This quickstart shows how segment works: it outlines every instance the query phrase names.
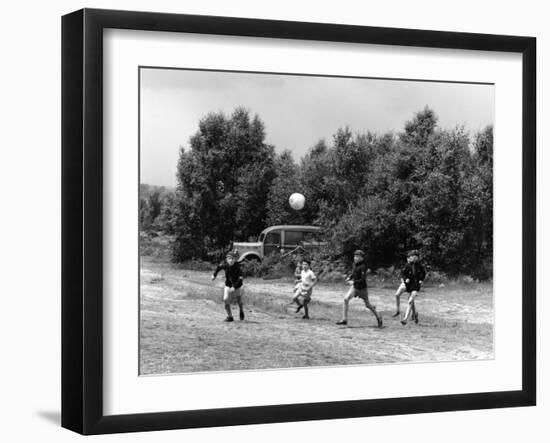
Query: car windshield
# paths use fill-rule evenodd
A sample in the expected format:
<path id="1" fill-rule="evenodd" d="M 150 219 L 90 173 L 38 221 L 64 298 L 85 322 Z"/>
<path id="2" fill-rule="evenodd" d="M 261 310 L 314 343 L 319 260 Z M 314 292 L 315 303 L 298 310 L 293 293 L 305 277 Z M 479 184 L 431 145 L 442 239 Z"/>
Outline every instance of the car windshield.
<path id="1" fill-rule="evenodd" d="M 259 238 L 259 242 L 263 242 L 265 237 L 265 233 L 261 233 Z"/>
<path id="2" fill-rule="evenodd" d="M 321 238 L 321 236 L 320 232 L 305 232 L 304 235 L 304 241 L 309 242 L 319 242 Z"/>
<path id="3" fill-rule="evenodd" d="M 289 245 L 296 245 L 303 241 L 304 237 L 304 233 L 300 231 L 286 231 L 285 234 L 285 243 Z"/>

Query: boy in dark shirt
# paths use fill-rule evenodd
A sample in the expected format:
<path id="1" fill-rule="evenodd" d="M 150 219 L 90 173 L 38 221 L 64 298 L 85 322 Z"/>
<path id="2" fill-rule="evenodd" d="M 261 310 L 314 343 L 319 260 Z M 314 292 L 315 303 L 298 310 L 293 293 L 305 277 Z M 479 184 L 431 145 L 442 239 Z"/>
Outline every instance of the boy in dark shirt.
<path id="1" fill-rule="evenodd" d="M 365 254 L 361 249 L 354 252 L 354 263 L 352 273 L 346 280 L 352 285 L 344 298 L 343 311 L 343 318 L 335 324 L 342 325 L 347 325 L 347 319 L 350 300 L 355 297 L 359 297 L 364 301 L 366 308 L 370 310 L 375 316 L 378 323 L 378 327 L 382 327 L 383 323 L 382 316 L 376 311 L 376 307 L 370 304 L 368 297 L 367 283 L 366 280 L 367 267 L 364 261 Z"/>
<path id="2" fill-rule="evenodd" d="M 393 317 L 398 317 L 400 314 L 400 299 L 401 295 L 405 292 L 407 287 L 405 282 L 406 280 L 405 271 L 404 267 L 401 272 L 401 282 L 395 294 L 396 302 L 396 310 L 392 316 Z M 412 250 L 407 253 L 407 266 L 413 263 L 414 259 L 414 254 Z"/>
<path id="3" fill-rule="evenodd" d="M 408 303 L 405 315 L 401 321 L 402 325 L 406 325 L 410 314 L 412 313 L 412 317 L 417 324 L 418 322 L 418 313 L 415 304 L 415 300 L 421 288 L 421 285 L 426 275 L 425 269 L 419 261 L 419 250 L 412 250 L 408 252 L 407 263 L 402 271 L 402 282 L 396 293 L 396 299 L 397 309 L 393 316 L 395 317 L 399 315 L 399 300 L 402 293 L 407 291 L 409 294 Z"/>
<path id="4" fill-rule="evenodd" d="M 212 276 L 212 281 L 216 278 L 219 271 L 224 270 L 226 275 L 223 299 L 227 316 L 224 321 L 232 323 L 233 319 L 231 308 L 231 302 L 236 299 L 239 309 L 239 316 L 240 320 L 244 320 L 245 316 L 244 313 L 242 300 L 243 284 L 243 278 L 239 263 L 238 264 L 235 252 L 228 252 L 226 256 L 226 261 L 218 266 Z"/>

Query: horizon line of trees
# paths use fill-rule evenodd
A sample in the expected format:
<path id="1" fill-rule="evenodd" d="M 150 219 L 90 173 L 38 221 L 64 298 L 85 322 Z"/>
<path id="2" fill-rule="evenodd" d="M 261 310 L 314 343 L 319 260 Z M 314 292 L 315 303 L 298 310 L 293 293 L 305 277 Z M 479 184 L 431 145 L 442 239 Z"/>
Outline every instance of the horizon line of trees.
<path id="1" fill-rule="evenodd" d="M 493 224 L 493 129 L 490 125 L 470 136 L 460 125 L 453 129 L 439 128 L 435 111 L 427 107 L 416 113 L 400 133 L 355 133 L 348 127 L 338 129 L 329 143 L 320 139 L 297 163 L 288 149 L 277 154 L 274 146 L 265 142 L 265 125 L 257 114 L 252 116 L 246 108 L 238 107 L 228 116 L 221 112 L 207 114 L 199 122 L 197 132 L 189 139 L 189 149 L 180 148 L 175 191 L 150 186 L 140 199 L 140 229 L 162 231 L 173 236 L 172 261 L 179 262 L 194 258 L 211 259 L 217 257 L 233 241 L 245 241 L 261 232 L 265 227 L 276 224 L 315 224 L 323 227 L 328 245 L 326 256 L 351 258 L 354 249 L 368 249 L 370 265 L 377 267 L 401 264 L 407 249 L 419 248 L 427 265 L 451 275 L 463 273 L 482 279 L 492 278 Z M 288 206 L 288 195 L 300 191 L 306 198 L 306 206 L 299 212 Z"/>

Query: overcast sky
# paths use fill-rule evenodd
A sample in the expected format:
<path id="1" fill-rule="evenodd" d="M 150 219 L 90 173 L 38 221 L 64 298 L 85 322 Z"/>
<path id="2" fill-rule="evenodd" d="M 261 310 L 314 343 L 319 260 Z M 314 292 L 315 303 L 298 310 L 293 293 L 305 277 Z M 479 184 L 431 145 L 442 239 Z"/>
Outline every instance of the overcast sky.
<path id="1" fill-rule="evenodd" d="M 463 124 L 468 131 L 475 132 L 494 122 L 494 87 L 490 85 L 460 84 L 390 80 L 335 78 L 304 76 L 156 69 L 143 68 L 141 72 L 141 105 L 140 109 L 141 137 L 141 183 L 170 186 L 176 186 L 176 167 L 180 146 L 189 147 L 189 138 L 197 131 L 200 118 L 212 111 L 222 111 L 228 115 L 239 105 L 249 109 L 252 115 L 257 113 L 266 126 L 266 142 L 274 145 L 278 152 L 288 148 L 293 152 L 295 160 L 299 160 L 317 141 L 323 138 L 330 144 L 337 129 L 348 125 L 353 132 L 372 132 L 402 131 L 404 123 L 427 105 L 434 109 L 439 119 L 438 125 L 447 129 Z"/>

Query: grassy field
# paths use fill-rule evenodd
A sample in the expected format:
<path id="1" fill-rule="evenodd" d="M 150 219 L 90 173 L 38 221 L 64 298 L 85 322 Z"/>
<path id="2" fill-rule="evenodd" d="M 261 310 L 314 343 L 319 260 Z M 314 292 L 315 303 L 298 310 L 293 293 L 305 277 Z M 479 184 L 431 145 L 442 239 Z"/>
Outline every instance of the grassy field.
<path id="1" fill-rule="evenodd" d="M 342 299 L 348 286 L 344 284 L 330 284 L 321 282 L 315 287 L 310 308 L 310 320 L 303 320 L 300 314 L 294 314 L 295 306 L 290 306 L 293 284 L 291 279 L 266 280 L 250 278 L 245 281 L 245 321 L 223 322 L 225 312 L 222 302 L 223 272 L 214 283 L 210 280 L 211 272 L 185 270 L 161 260 L 141 257 L 140 370 L 141 375 L 210 371 L 390 363 L 465 360 L 493 358 L 493 296 L 491 283 L 449 284 L 443 287 L 428 285 L 420 294 L 417 304 L 421 320 L 417 326 L 412 322 L 405 326 L 391 316 L 395 308 L 394 287 L 369 285 L 370 300 L 384 316 L 384 328 L 376 328 L 376 319 L 357 298 L 351 302 L 348 327 L 336 326 L 335 322 L 341 318 Z M 402 297 L 402 310 L 407 298 Z M 239 312 L 234 305 L 234 315 Z"/>

